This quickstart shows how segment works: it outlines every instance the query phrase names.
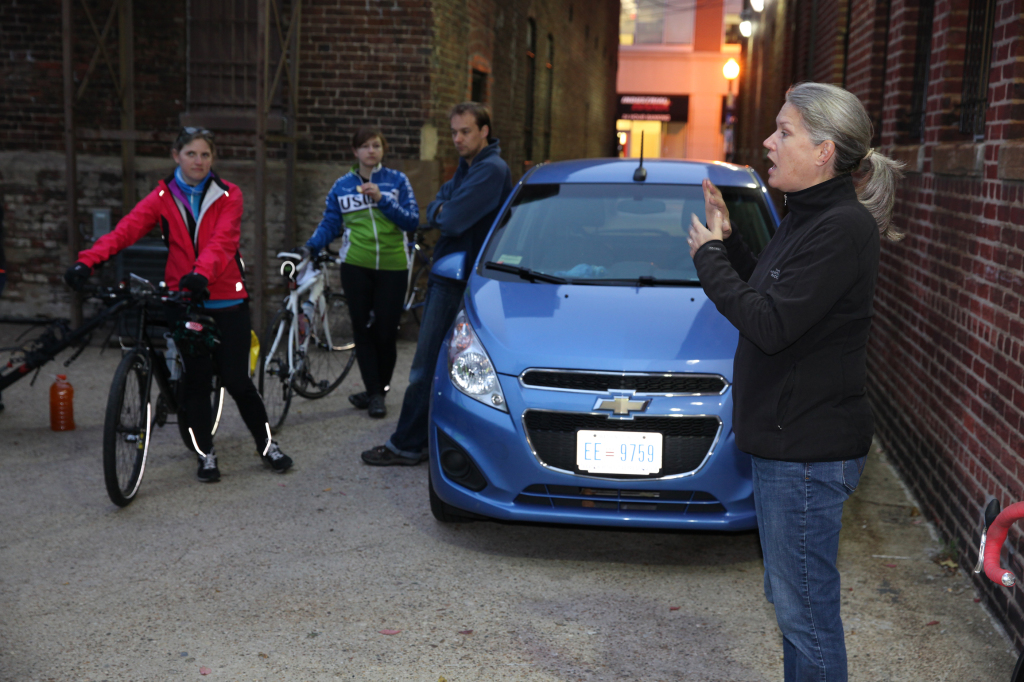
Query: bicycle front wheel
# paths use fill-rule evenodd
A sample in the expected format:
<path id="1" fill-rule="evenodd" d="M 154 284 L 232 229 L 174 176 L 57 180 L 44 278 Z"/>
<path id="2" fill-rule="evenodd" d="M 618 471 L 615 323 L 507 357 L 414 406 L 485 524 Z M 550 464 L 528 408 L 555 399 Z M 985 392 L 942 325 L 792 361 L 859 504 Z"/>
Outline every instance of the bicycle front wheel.
<path id="1" fill-rule="evenodd" d="M 422 313 L 425 302 L 428 287 L 429 269 L 428 265 L 421 265 L 415 272 L 411 280 L 410 288 L 407 294 L 406 306 L 406 310 L 415 321 L 417 328 L 421 323 Z"/>
<path id="2" fill-rule="evenodd" d="M 289 366 L 287 352 L 288 335 L 291 318 L 284 310 L 278 312 L 268 327 L 261 342 L 257 369 L 258 379 L 257 387 L 263 400 L 272 433 L 277 433 L 282 426 L 287 415 L 292 397 L 292 387 L 289 378 Z"/>
<path id="3" fill-rule="evenodd" d="M 314 313 L 316 319 L 310 322 L 310 337 L 305 355 L 293 380 L 294 390 L 300 395 L 309 399 L 322 398 L 335 389 L 349 373 L 355 361 L 354 344 L 349 311 L 344 294 L 330 293 L 324 297 L 325 308 Z"/>
<path id="4" fill-rule="evenodd" d="M 150 440 L 150 432 L 152 423 L 151 406 L 149 399 L 151 370 L 148 356 L 144 350 L 138 349 L 130 352 L 123 358 L 115 373 L 110 390 L 104 424 L 103 441 L 103 463 L 106 488 L 111 501 L 123 508 L 135 498 L 144 473 Z"/>

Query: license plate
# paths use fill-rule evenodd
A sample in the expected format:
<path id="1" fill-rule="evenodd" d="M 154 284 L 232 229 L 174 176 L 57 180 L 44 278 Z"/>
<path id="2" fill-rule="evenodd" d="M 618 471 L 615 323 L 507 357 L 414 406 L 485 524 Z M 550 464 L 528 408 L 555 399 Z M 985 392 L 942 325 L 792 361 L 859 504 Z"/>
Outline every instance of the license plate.
<path id="1" fill-rule="evenodd" d="M 592 473 L 615 474 L 646 475 L 659 472 L 662 467 L 662 451 L 663 435 L 655 432 L 634 432 L 578 430 L 577 435 L 577 465 L 580 470 Z"/>

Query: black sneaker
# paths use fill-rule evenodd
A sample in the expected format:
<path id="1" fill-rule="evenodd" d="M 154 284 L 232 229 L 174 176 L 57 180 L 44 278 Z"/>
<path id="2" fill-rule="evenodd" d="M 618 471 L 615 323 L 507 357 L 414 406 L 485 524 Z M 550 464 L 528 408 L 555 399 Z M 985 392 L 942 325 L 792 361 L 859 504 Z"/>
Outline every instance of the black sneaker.
<path id="1" fill-rule="evenodd" d="M 275 441 L 271 441 L 270 446 L 266 449 L 266 453 L 261 455 L 263 462 L 270 465 L 274 473 L 283 473 L 293 466 L 293 460 L 282 452 Z"/>
<path id="2" fill-rule="evenodd" d="M 355 394 L 351 394 L 348 399 L 351 404 L 358 409 L 368 409 L 370 406 L 371 396 L 366 390 Z M 389 387 L 386 387 L 384 393 L 385 396 L 389 392 Z"/>
<path id="3" fill-rule="evenodd" d="M 370 396 L 368 392 L 364 391 L 355 394 L 351 394 L 348 398 L 351 404 L 358 409 L 368 409 L 370 402 Z"/>
<path id="4" fill-rule="evenodd" d="M 387 413 L 384 396 L 380 394 L 376 394 L 369 397 L 368 415 L 372 418 L 384 418 Z"/>
<path id="5" fill-rule="evenodd" d="M 220 474 L 216 460 L 216 456 L 212 450 L 210 454 L 204 455 L 198 455 L 198 466 L 197 477 L 200 482 L 209 483 L 218 482 L 220 478 Z"/>
<path id="6" fill-rule="evenodd" d="M 393 452 L 384 445 L 365 451 L 360 455 L 365 464 L 376 466 L 391 466 L 395 465 L 414 466 L 426 461 L 429 456 L 425 453 L 417 458 L 411 458 L 399 455 Z"/>

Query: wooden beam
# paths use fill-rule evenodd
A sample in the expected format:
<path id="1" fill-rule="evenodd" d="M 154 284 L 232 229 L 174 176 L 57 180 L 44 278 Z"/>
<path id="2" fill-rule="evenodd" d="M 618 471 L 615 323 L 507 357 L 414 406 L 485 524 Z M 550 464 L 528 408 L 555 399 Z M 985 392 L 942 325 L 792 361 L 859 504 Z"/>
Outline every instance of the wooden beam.
<path id="1" fill-rule="evenodd" d="M 265 199 L 266 187 L 265 177 L 266 171 L 267 85 L 269 61 L 268 0 L 257 0 L 256 124 L 254 220 L 253 261 L 254 267 L 251 294 L 254 302 L 251 308 L 253 325 L 258 331 L 263 331 L 266 248 L 266 203 Z"/>
<path id="2" fill-rule="evenodd" d="M 66 164 L 65 169 L 67 224 L 68 264 L 74 263 L 80 250 L 81 240 L 77 222 L 76 159 L 74 113 L 75 89 L 73 67 L 73 31 L 72 0 L 62 0 L 63 75 L 64 121 Z M 74 294 L 69 316 L 74 326 L 79 326 L 82 321 L 82 305 L 81 296 Z"/>
<path id="3" fill-rule="evenodd" d="M 134 59 L 133 0 L 120 0 L 119 23 L 119 45 L 120 79 L 122 88 L 121 129 L 126 133 L 135 133 Z M 135 155 L 136 149 L 134 136 L 127 136 L 121 140 L 122 172 L 122 215 L 126 215 L 136 206 Z"/>

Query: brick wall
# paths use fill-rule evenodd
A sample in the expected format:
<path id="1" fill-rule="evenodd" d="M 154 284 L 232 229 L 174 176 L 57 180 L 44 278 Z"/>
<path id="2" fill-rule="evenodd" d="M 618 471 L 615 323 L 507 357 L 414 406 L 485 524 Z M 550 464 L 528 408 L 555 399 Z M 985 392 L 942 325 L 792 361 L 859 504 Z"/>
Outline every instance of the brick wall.
<path id="1" fill-rule="evenodd" d="M 957 131 L 969 0 L 936 0 L 931 30 L 930 63 L 923 142 L 908 137 L 914 63 L 924 57 L 916 51 L 919 0 L 891 0 L 888 22 L 880 22 L 885 0 L 867 0 L 854 5 L 843 76 L 874 117 L 880 111 L 882 151 L 906 163 L 908 173 L 898 193 L 894 221 L 908 233 L 902 243 L 883 243 L 873 331 L 869 348 L 869 393 L 877 418 L 876 435 L 944 539 L 957 541 L 960 568 L 971 576 L 983 598 L 1007 627 L 1019 648 L 1024 642 L 1024 599 L 1019 590 L 1009 591 L 969 572 L 976 560 L 983 508 L 993 496 L 1005 505 L 1024 499 L 1024 316 L 1024 75 L 1021 33 L 1023 5 L 1019 0 L 997 0 L 985 138 L 980 143 Z M 753 41 L 747 66 L 757 75 L 763 60 L 779 59 L 770 41 L 781 32 L 781 22 L 799 3 L 778 3 L 766 8 L 765 35 Z M 739 135 L 750 159 L 755 138 L 759 144 L 768 124 L 751 120 Z M 771 97 L 780 97 L 776 82 L 765 76 L 760 84 Z M 1024 573 L 1019 551 L 1005 563 L 1018 574 Z M 795 55 L 800 48 L 799 36 L 789 36 L 786 50 Z M 1024 536 L 1015 528 L 1008 543 L 1021 550 Z"/>
<path id="2" fill-rule="evenodd" d="M 527 19 L 536 20 L 539 46 L 546 48 L 547 34 L 554 36 L 555 60 L 550 71 L 539 58 L 534 129 L 540 134 L 551 121 L 551 159 L 610 154 L 614 138 L 614 95 L 618 32 L 618 1 L 602 0 L 584 3 L 556 0 L 303 0 L 297 125 L 299 134 L 297 186 L 299 238 L 311 233 L 319 219 L 329 184 L 352 163 L 351 134 L 361 125 L 379 125 L 389 140 L 388 164 L 407 172 L 422 206 L 431 200 L 440 182 L 453 173 L 458 161 L 448 134 L 447 112 L 453 104 L 469 99 L 472 68 L 488 72 L 487 102 L 492 106 L 494 126 L 515 179 L 524 171 L 525 45 Z M 59 278 L 68 264 L 64 192 L 61 3 L 0 3 L 0 79 L 0 200 L 4 207 L 9 280 L 1 305 L 6 314 L 65 314 L 68 297 Z M 136 130 L 155 132 L 158 140 L 137 143 L 137 185 L 140 197 L 172 169 L 167 151 L 187 108 L 186 1 L 134 4 L 134 39 Z M 97 139 L 90 131 L 120 129 L 120 113 L 114 81 L 101 55 L 75 108 L 79 130 L 79 216 L 83 231 L 89 235 L 91 209 L 110 208 L 120 218 L 120 144 Z M 218 150 L 217 171 L 246 189 L 255 147 L 252 122 L 231 128 L 214 125 Z M 272 171 L 267 180 L 267 259 L 285 245 L 272 235 L 283 234 L 283 144 L 272 142 L 267 147 Z M 81 2 L 74 4 L 74 73 L 78 84 L 84 79 L 98 42 Z M 114 0 L 91 0 L 87 5 L 101 31 Z M 115 16 L 105 43 L 117 73 L 118 22 Z M 251 242 L 252 210 L 247 204 L 243 227 L 243 255 Z M 541 144 L 535 144 L 534 161 L 541 161 Z M 187 113 L 203 125 L 202 114 Z M 545 96 L 550 82 L 551 110 Z"/>

